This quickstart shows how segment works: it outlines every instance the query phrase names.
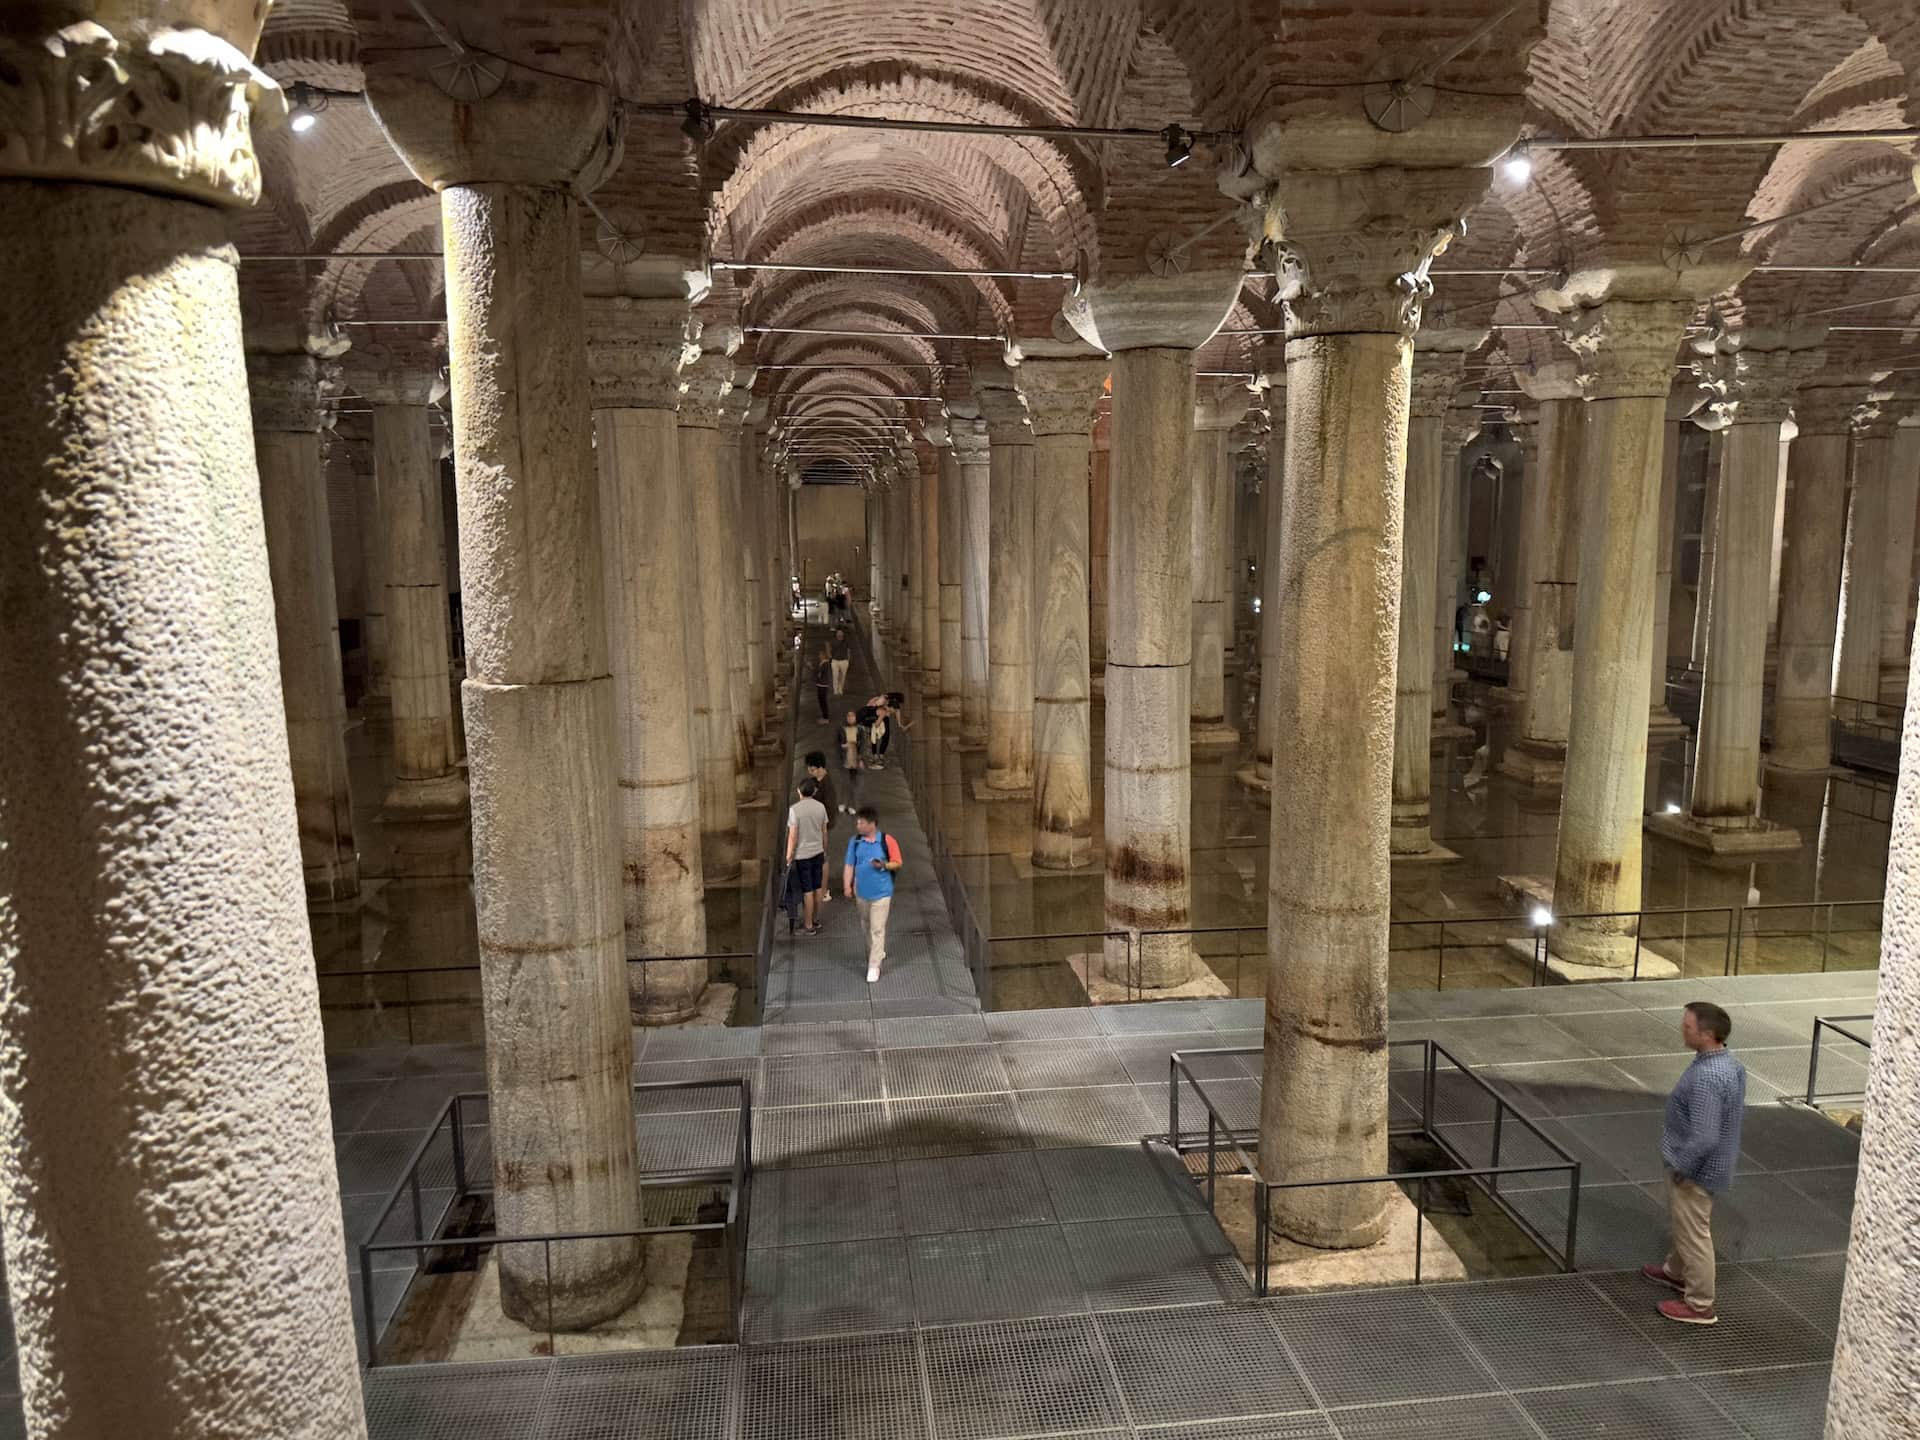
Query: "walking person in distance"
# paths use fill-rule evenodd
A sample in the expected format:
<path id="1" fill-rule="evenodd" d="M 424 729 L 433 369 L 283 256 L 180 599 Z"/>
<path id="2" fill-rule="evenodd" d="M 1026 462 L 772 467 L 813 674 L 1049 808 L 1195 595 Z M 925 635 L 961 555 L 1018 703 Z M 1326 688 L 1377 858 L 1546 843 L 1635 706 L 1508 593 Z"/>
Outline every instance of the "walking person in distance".
<path id="1" fill-rule="evenodd" d="M 1642 1266 L 1644 1277 L 1680 1292 L 1680 1298 L 1660 1301 L 1656 1309 L 1666 1318 L 1684 1324 L 1714 1325 L 1718 1320 L 1715 1304 L 1715 1258 L 1711 1224 L 1714 1196 L 1730 1189 L 1738 1160 L 1746 1087 L 1745 1067 L 1726 1047 L 1732 1021 L 1725 1010 L 1709 1001 L 1688 1002 L 1682 1014 L 1682 1040 L 1695 1055 L 1669 1096 L 1665 1110 L 1660 1149 L 1667 1172 L 1672 1239 L 1665 1262 Z"/>
<path id="2" fill-rule="evenodd" d="M 849 840 L 844 863 L 843 890 L 854 895 L 867 943 L 868 966 L 866 978 L 870 984 L 878 981 L 885 958 L 887 922 L 895 886 L 894 876 L 903 863 L 896 839 L 879 831 L 877 810 L 865 805 L 855 812 L 856 834 Z"/>
<path id="3" fill-rule="evenodd" d="M 823 645 L 815 662 L 813 679 L 822 725 L 831 725 L 830 701 L 833 684 L 833 665 L 829 648 Z"/>
<path id="4" fill-rule="evenodd" d="M 835 694 L 844 694 L 851 655 L 850 642 L 845 628 L 839 628 L 834 631 L 830 649 L 832 676 L 832 687 Z"/>

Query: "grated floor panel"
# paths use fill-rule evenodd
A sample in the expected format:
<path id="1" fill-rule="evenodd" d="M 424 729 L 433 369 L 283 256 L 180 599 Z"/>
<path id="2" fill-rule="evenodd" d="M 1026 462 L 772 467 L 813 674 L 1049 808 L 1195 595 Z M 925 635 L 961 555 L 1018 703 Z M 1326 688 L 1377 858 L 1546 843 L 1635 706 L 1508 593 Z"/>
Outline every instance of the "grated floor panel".
<path id="1" fill-rule="evenodd" d="M 1330 1417 L 1342 1440 L 1540 1440 L 1515 1400 L 1496 1394 L 1467 1399 L 1417 1402 L 1386 1406 L 1369 1406 L 1333 1411 Z"/>
<path id="2" fill-rule="evenodd" d="M 1496 1381 L 1425 1292 L 1418 1289 L 1391 1289 L 1305 1297 L 1263 1303 L 1259 1308 L 1289 1345 L 1293 1356 L 1324 1404 L 1331 1406 L 1378 1401 L 1408 1401 L 1478 1393 L 1498 1388 Z"/>
<path id="3" fill-rule="evenodd" d="M 1133 1085 L 1119 1085 L 1019 1092 L 1016 1101 L 1026 1132 L 1037 1149 L 1064 1148 L 1106 1144 L 1135 1144 L 1154 1128 L 1154 1120 Z"/>
<path id="4" fill-rule="evenodd" d="M 900 1211 L 909 1234 L 927 1234 L 1052 1223 L 1055 1214 L 1046 1184 L 1032 1152 L 1021 1151 L 901 1161 L 897 1167 L 901 1202 Z"/>
<path id="5" fill-rule="evenodd" d="M 1249 1294 L 1244 1270 L 1210 1215 L 1191 1215 L 1083 1223 L 1065 1227 L 1080 1281 L 1094 1310 L 1153 1307 L 1237 1300 Z"/>
<path id="6" fill-rule="evenodd" d="M 505 1363 L 381 1368 L 366 1374 L 364 1392 L 369 1440 L 525 1440 L 537 1419 L 553 1367 L 545 1359 Z"/>
<path id="7" fill-rule="evenodd" d="M 1556 1276 L 1543 1279 L 1448 1287 L 1435 1291 L 1435 1299 L 1504 1384 L 1512 1386 L 1593 1383 L 1674 1375 L 1677 1367 L 1624 1315 L 1579 1276 Z"/>
<path id="8" fill-rule="evenodd" d="M 1752 1440 L 1817 1440 L 1823 1431 L 1830 1380 L 1829 1366 L 1822 1364 L 1802 1368 L 1702 1376 L 1695 1383 L 1700 1391 L 1729 1415 Z"/>
<path id="9" fill-rule="evenodd" d="M 863 1241 L 787 1247 L 749 1252 L 744 1334 L 748 1344 L 901 1328 L 913 1322 L 913 1302 L 905 1242 L 895 1237 Z"/>
<path id="10" fill-rule="evenodd" d="M 703 1440 L 731 1433 L 739 1390 L 740 1352 L 732 1345 L 574 1357 L 555 1361 L 532 1440 Z"/>
<path id="11" fill-rule="evenodd" d="M 1313 1398 L 1276 1335 L 1256 1309 L 1207 1306 L 1173 1310 L 1126 1311 L 1099 1316 L 1098 1323 L 1132 1419 L 1138 1424 L 1268 1415 L 1314 1408 Z"/>
<path id="12" fill-rule="evenodd" d="M 799 1440 L 803 1437 L 840 1440 L 926 1440 L 929 1424 L 913 1334 L 902 1332 L 756 1346 L 747 1350 L 741 1440 Z"/>
<path id="13" fill-rule="evenodd" d="M 1090 1319 L 1074 1316 L 925 1331 L 922 1337 L 937 1440 L 972 1440 L 1097 1429 L 1122 1421 L 1121 1402 Z"/>
<path id="14" fill-rule="evenodd" d="M 944 1156 L 977 1154 L 1033 1148 L 1010 1096 L 1002 1094 L 943 1099 L 891 1101 L 894 1152 L 900 1160 Z"/>
<path id="15" fill-rule="evenodd" d="M 1203 1207 L 1197 1187 L 1167 1151 L 1142 1147 L 1108 1146 L 1040 1151 L 1036 1160 L 1050 1195 L 1054 1213 L 1063 1222 L 1109 1220 L 1195 1213 Z"/>
<path id="16" fill-rule="evenodd" d="M 1006 1320 L 1075 1313 L 1086 1306 L 1060 1226 L 1048 1224 L 1010 1229 L 919 1235 L 909 1240 L 916 1308 L 922 1322 L 928 1324 Z"/>
<path id="17" fill-rule="evenodd" d="M 888 1098 L 897 1100 L 952 1097 L 1007 1092 L 1007 1077 L 992 1045 L 961 1045 L 882 1052 Z"/>
<path id="18" fill-rule="evenodd" d="M 1092 1086 L 1130 1083 L 1127 1069 L 1104 1040 L 1093 1038 L 1081 1040 L 1062 1039 L 1003 1042 L 996 1047 L 1013 1091 L 1078 1086 Z"/>

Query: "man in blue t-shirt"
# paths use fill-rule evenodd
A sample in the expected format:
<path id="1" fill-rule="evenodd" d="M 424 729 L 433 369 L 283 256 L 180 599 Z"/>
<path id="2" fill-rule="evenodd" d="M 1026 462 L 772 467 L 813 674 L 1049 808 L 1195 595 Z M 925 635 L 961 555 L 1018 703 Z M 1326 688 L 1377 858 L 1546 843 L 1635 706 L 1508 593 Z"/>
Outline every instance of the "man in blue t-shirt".
<path id="1" fill-rule="evenodd" d="M 901 855 L 895 838 L 879 832 L 877 810 L 865 805 L 855 813 L 856 834 L 850 839 L 846 852 L 843 877 L 843 893 L 854 894 L 868 945 L 867 983 L 877 982 L 885 955 L 886 926 L 894 888 L 894 874 L 901 866 Z"/>

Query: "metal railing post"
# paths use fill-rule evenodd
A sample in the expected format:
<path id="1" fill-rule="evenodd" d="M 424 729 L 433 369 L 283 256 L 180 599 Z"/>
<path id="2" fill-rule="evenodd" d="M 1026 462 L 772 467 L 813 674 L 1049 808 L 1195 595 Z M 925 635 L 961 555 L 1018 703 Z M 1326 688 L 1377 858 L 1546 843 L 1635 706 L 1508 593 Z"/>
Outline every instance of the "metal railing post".
<path id="1" fill-rule="evenodd" d="M 1419 1183 L 1420 1198 L 1416 1208 L 1416 1223 L 1414 1283 L 1417 1287 L 1422 1281 L 1423 1241 L 1428 1189 L 1428 1180 L 1423 1176 Z"/>
<path id="2" fill-rule="evenodd" d="M 1440 923 L 1440 929 L 1436 984 L 1436 992 L 1444 990 L 1446 948 L 1446 923 L 1443 919 Z"/>
<path id="3" fill-rule="evenodd" d="M 1571 1272 L 1575 1267 L 1575 1251 L 1579 1202 L 1581 1163 L 1576 1161 L 1572 1167 L 1570 1185 L 1564 1270 Z"/>
<path id="4" fill-rule="evenodd" d="M 409 1177 L 416 1240 L 424 1240 L 424 1225 L 423 1210 L 417 1166 L 411 1170 Z M 416 1246 L 415 1251 L 416 1269 L 424 1269 L 424 1246 Z"/>
<path id="5" fill-rule="evenodd" d="M 1821 1047 L 1821 1033 L 1825 1023 L 1820 1017 L 1815 1017 L 1812 1037 L 1806 1102 L 1811 1108 L 1814 1104 L 1817 1091 L 1817 1078 Z"/>
<path id="6" fill-rule="evenodd" d="M 1827 973 L 1829 962 L 1834 904 L 1828 902 L 1825 908 L 1825 918 L 1822 939 L 1821 974 Z"/>
<path id="7" fill-rule="evenodd" d="M 1507 1107 L 1503 1100 L 1496 1104 L 1489 1165 L 1495 1169 L 1499 1167 L 1502 1147 L 1504 1115 Z M 1491 1177 L 1491 1188 L 1497 1193 L 1500 1178 L 1497 1174 Z"/>
<path id="8" fill-rule="evenodd" d="M 360 1264 L 362 1284 L 362 1307 L 367 1344 L 368 1364 L 370 1369 L 379 1363 L 378 1354 L 379 1338 L 376 1328 L 372 1259 L 371 1253 L 363 1243 L 360 1252 Z"/>
<path id="9" fill-rule="evenodd" d="M 464 1197 L 467 1191 L 464 1136 L 463 1138 L 463 1114 L 460 1094 L 455 1094 L 452 1098 L 451 1128 L 453 1161 L 456 1185 L 456 1201 Z"/>
<path id="10" fill-rule="evenodd" d="M 1215 1212 L 1216 1153 L 1217 1119 L 1212 1107 L 1208 1106 L 1208 1147 L 1207 1200 L 1210 1213 Z"/>

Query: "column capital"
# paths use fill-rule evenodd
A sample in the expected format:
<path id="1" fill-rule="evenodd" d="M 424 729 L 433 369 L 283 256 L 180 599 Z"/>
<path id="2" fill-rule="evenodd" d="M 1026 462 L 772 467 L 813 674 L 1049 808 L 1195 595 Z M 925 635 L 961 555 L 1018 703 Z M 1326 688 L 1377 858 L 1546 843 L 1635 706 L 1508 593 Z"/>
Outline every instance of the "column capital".
<path id="1" fill-rule="evenodd" d="M 42 34 L 0 36 L 0 176 L 124 186 L 155 190 L 232 208 L 250 207 L 260 199 L 263 184 L 252 129 L 282 123 L 287 109 L 278 84 L 251 63 L 266 9 L 250 0 L 204 0 L 184 9 L 191 23 L 177 27 L 132 18 L 150 6 L 92 6 L 115 17 L 113 29 L 87 18 Z M 41 13 L 80 7 L 40 6 Z"/>
<path id="2" fill-rule="evenodd" d="M 1006 386 L 982 386 L 976 382 L 974 398 L 979 406 L 990 442 L 993 446 L 1026 445 L 1032 443 L 1033 435 L 1028 423 L 1028 414 L 1020 392 L 1010 383 Z"/>
<path id="3" fill-rule="evenodd" d="M 543 76 L 519 66 L 507 66 L 501 87 L 478 104 L 452 98 L 430 77 L 430 67 L 443 61 L 446 53 L 437 47 L 428 52 L 400 54 L 365 66 L 365 95 L 383 132 L 414 176 L 436 192 L 463 184 L 497 183 L 564 188 L 587 194 L 618 167 L 624 142 L 624 115 L 602 87 Z"/>
<path id="4" fill-rule="evenodd" d="M 716 429 L 720 426 L 724 400 L 732 388 L 735 368 L 730 353 L 704 352 L 681 370 L 682 391 L 679 407 L 679 423 L 686 427 Z"/>
<path id="5" fill-rule="evenodd" d="M 318 433 L 340 388 L 341 370 L 335 349 L 330 353 L 249 351 L 246 356 L 249 395 L 255 431 L 302 433 Z"/>
<path id="6" fill-rule="evenodd" d="M 1794 407 L 1796 391 L 1803 380 L 1818 373 L 1825 363 L 1824 350 L 1817 346 L 1765 348 L 1742 344 L 1695 363 L 1695 373 L 1701 376 L 1703 389 L 1733 407 L 1732 419 L 1735 424 L 1784 423 Z"/>
<path id="7" fill-rule="evenodd" d="M 429 342 L 385 339 L 354 346 L 344 364 L 346 383 L 376 406 L 425 406 L 433 402 L 435 389 L 445 366 L 443 345 Z"/>
<path id="8" fill-rule="evenodd" d="M 701 323 L 684 299 L 640 299 L 623 296 L 588 297 L 585 306 L 585 327 L 592 406 L 596 409 L 675 410 L 685 387 L 681 371 L 700 356 Z"/>
<path id="9" fill-rule="evenodd" d="M 752 387 L 757 373 L 753 367 L 736 365 L 731 373 L 729 386 L 721 400 L 719 411 L 719 426 L 725 439 L 737 441 L 743 435 L 754 401 Z"/>
<path id="10" fill-rule="evenodd" d="M 1801 435 L 1845 436 L 1851 430 L 1854 412 L 1863 402 L 1866 388 L 1860 384 L 1841 384 L 1803 385 L 1794 396 L 1793 413 Z"/>
<path id="11" fill-rule="evenodd" d="M 1857 403 L 1851 415 L 1851 431 L 1856 439 L 1883 439 L 1891 437 L 1905 411 L 1905 405 L 1897 401 L 1893 391 L 1882 387 L 1875 387 L 1864 400 Z"/>
<path id="12" fill-rule="evenodd" d="M 1230 430 L 1245 417 L 1254 399 L 1254 390 L 1244 379 L 1222 378 L 1196 382 L 1193 425 L 1196 432 L 1210 432 Z"/>
<path id="13" fill-rule="evenodd" d="M 1483 412 L 1471 404 L 1461 405 L 1455 404 L 1445 411 L 1442 435 L 1443 453 L 1450 457 L 1456 457 L 1465 446 L 1483 427 Z"/>
<path id="14" fill-rule="evenodd" d="M 1461 231 L 1461 218 L 1486 191 L 1490 172 L 1480 167 L 1412 170 L 1385 166 L 1361 171 L 1290 171 L 1274 184 L 1265 227 L 1273 245 L 1278 298 L 1285 302 L 1287 338 L 1350 333 L 1380 333 L 1412 338 L 1420 325 L 1422 303 L 1433 293 L 1427 266 Z"/>
<path id="15" fill-rule="evenodd" d="M 1417 339 L 1411 383 L 1409 410 L 1413 418 L 1436 419 L 1446 416 L 1459 385 L 1467 349 L 1424 349 Z"/>
<path id="16" fill-rule="evenodd" d="M 1104 356 L 1081 358 L 1028 358 L 1015 369 L 1015 379 L 1026 405 L 1035 436 L 1074 434 L 1090 438 L 1111 364 Z"/>
<path id="17" fill-rule="evenodd" d="M 987 423 L 984 419 L 955 416 L 949 419 L 949 429 L 956 461 L 963 466 L 981 466 L 990 462 L 990 444 Z"/>
<path id="18" fill-rule="evenodd" d="M 1556 360 L 1515 371 L 1516 383 L 1534 405 L 1547 400 L 1578 400 L 1586 398 L 1590 377 L 1576 360 Z"/>
<path id="19" fill-rule="evenodd" d="M 1578 357 L 1587 376 L 1586 399 L 1657 397 L 1664 401 L 1671 388 L 1677 353 L 1693 304 L 1684 298 L 1632 299 L 1610 298 L 1563 313 L 1561 322 L 1566 343 Z"/>

